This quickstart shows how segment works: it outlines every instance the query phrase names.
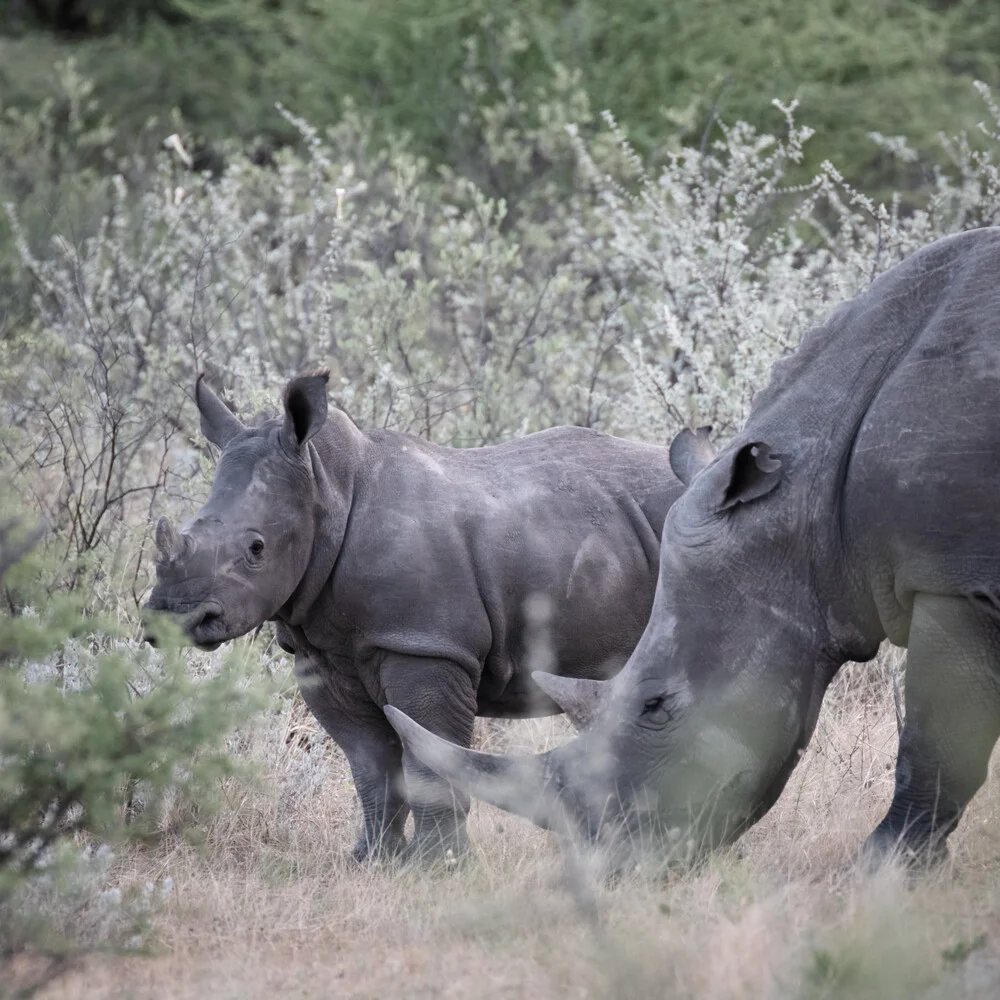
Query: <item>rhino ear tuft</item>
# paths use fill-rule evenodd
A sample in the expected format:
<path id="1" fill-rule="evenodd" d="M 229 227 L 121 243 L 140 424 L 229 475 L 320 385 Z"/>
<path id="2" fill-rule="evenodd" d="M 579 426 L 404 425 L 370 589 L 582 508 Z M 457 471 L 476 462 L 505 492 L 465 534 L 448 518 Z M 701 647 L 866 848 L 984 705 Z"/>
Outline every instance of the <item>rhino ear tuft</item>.
<path id="1" fill-rule="evenodd" d="M 282 430 L 282 437 L 287 447 L 296 450 L 302 449 L 321 428 L 326 420 L 328 410 L 327 389 L 329 372 L 322 372 L 317 374 L 298 377 L 289 382 L 284 395 L 285 418 Z"/>
<path id="2" fill-rule="evenodd" d="M 195 399 L 200 415 L 201 430 L 206 439 L 221 449 L 238 433 L 245 427 L 232 411 L 209 387 L 203 372 L 198 375 L 195 388 Z"/>
<path id="3" fill-rule="evenodd" d="M 686 487 L 697 474 L 717 457 L 710 440 L 711 425 L 692 430 L 686 427 L 676 435 L 670 446 L 669 455 L 670 466 L 676 476 Z"/>
<path id="4" fill-rule="evenodd" d="M 779 457 L 771 453 L 770 446 L 763 442 L 751 442 L 738 449 L 732 457 L 728 467 L 729 474 L 718 506 L 718 510 L 727 510 L 741 503 L 749 503 L 766 495 L 776 488 L 783 476 L 782 463 Z"/>

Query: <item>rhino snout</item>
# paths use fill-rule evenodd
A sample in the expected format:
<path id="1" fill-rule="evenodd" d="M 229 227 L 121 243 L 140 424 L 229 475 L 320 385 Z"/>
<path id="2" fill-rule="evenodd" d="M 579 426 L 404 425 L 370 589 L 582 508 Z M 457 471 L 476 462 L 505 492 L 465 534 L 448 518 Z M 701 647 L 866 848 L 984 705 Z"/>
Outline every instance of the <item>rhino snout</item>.
<path id="1" fill-rule="evenodd" d="M 187 615 L 184 625 L 185 631 L 200 649 L 213 650 L 228 638 L 222 612 L 221 606 L 215 602 L 206 602 Z"/>
<path id="2" fill-rule="evenodd" d="M 143 610 L 166 612 L 179 621 L 182 625 L 185 633 L 195 645 L 204 650 L 211 651 L 217 648 L 229 638 L 220 605 L 214 601 L 203 602 L 190 611 L 171 606 L 169 601 L 158 599 L 154 596 L 143 606 Z M 144 641 L 155 647 L 158 643 L 155 633 L 145 628 L 144 633 Z"/>

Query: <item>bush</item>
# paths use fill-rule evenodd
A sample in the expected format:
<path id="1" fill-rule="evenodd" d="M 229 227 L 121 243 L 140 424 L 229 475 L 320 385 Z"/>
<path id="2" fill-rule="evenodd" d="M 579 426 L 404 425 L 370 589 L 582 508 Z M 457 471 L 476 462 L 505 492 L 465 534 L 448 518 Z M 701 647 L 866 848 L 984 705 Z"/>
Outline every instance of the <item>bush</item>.
<path id="1" fill-rule="evenodd" d="M 378 123 L 379 140 L 409 134 L 418 153 L 472 177 L 489 195 L 516 198 L 519 189 L 495 184 L 480 157 L 483 106 L 518 106 L 523 126 L 537 121 L 532 101 L 557 72 L 577 73 L 594 108 L 611 108 L 645 156 L 712 138 L 716 119 L 745 120 L 761 131 L 772 127 L 770 97 L 797 98 L 818 136 L 807 152 L 801 178 L 835 155 L 849 180 L 870 190 L 922 187 L 925 178 L 867 144 L 866 132 L 907 133 L 924 156 L 933 150 L 939 130 L 974 126 L 978 109 L 967 87 L 974 76 L 996 85 L 1000 14 L 983 4 L 904 0 L 882 5 L 860 0 L 825 0 L 809 4 L 768 0 L 619 0 L 518 1 L 504 6 L 470 0 L 283 0 L 96 0 L 69 5 L 79 25 L 73 44 L 32 33 L 14 45 L 0 43 L 0 86 L 16 105 L 31 106 L 50 94 L 50 81 L 35 68 L 74 53 L 125 137 L 177 108 L 198 134 L 215 142 L 237 135 L 287 141 L 296 138 L 273 108 L 278 100 L 317 123 L 339 115 L 347 99 Z"/>
<path id="2" fill-rule="evenodd" d="M 90 948 L 142 944 L 143 918 L 159 889 L 134 890 L 113 884 L 109 843 L 146 842 L 165 833 L 194 835 L 208 820 L 219 778 L 234 771 L 234 761 L 224 752 L 223 736 L 258 707 L 260 699 L 247 684 L 238 652 L 212 676 L 191 679 L 175 641 L 158 652 L 137 649 L 108 617 L 83 613 L 80 593 L 50 597 L 44 585 L 46 558 L 26 553 L 38 540 L 38 532 L 27 537 L 14 518 L 0 526 L 0 579 L 7 609 L 0 617 L 0 979 L 0 996 L 9 988 L 22 997 Z M 26 952 L 28 959 L 15 968 L 11 963 Z"/>
<path id="3" fill-rule="evenodd" d="M 634 333 L 621 347 L 639 390 L 617 400 L 616 426 L 638 436 L 659 425 L 665 437 L 685 423 L 711 423 L 725 437 L 739 429 L 749 414 L 753 394 L 767 383 L 773 363 L 794 349 L 807 329 L 822 322 L 837 304 L 856 295 L 880 273 L 933 240 L 964 229 L 996 224 L 1000 217 L 997 153 L 976 151 L 965 134 L 941 143 L 950 165 L 928 168 L 932 193 L 924 203 L 904 214 L 897 194 L 886 207 L 849 185 L 829 160 L 806 185 L 787 185 L 788 174 L 800 161 L 813 130 L 795 124 L 794 108 L 776 104 L 788 121 L 785 139 L 759 133 L 744 123 L 721 127 L 723 136 L 705 151 L 687 148 L 672 156 L 659 175 L 647 175 L 637 155 L 630 156 L 636 192 L 630 193 L 593 167 L 602 198 L 598 216 L 608 234 L 608 252 L 627 295 Z M 887 154 L 912 164 L 918 156 L 903 138 L 888 139 L 875 133 L 869 138 Z M 978 89 L 996 126 L 980 131 L 995 146 L 1000 113 L 984 84 Z"/>
<path id="4" fill-rule="evenodd" d="M 790 184 L 813 134 L 785 107 L 783 137 L 721 122 L 719 140 L 672 153 L 662 170 L 649 174 L 611 118 L 600 141 L 586 142 L 571 119 L 587 102 L 567 81 L 557 80 L 537 108 L 544 125 L 527 129 L 498 113 L 492 117 L 484 159 L 494 169 L 529 174 L 535 156 L 561 165 L 566 183 L 541 182 L 512 207 L 452 171 L 436 171 L 404 145 L 380 147 L 363 117 L 351 113 L 324 134 L 286 111 L 288 122 L 303 134 L 305 156 L 287 148 L 266 164 L 233 150 L 221 175 L 191 170 L 188 135 L 146 158 L 132 158 L 107 185 L 105 205 L 91 235 L 57 240 L 48 254 L 33 248 L 12 205 L 8 212 L 24 275 L 30 277 L 34 318 L 13 328 L 4 343 L 6 377 L 0 387 L 13 419 L 5 441 L 8 461 L 28 475 L 29 493 L 76 555 L 118 545 L 128 526 L 144 525 L 168 502 L 192 505 L 203 490 L 208 449 L 200 437 L 189 394 L 198 370 L 211 369 L 249 416 L 274 405 L 283 382 L 295 371 L 329 365 L 337 401 L 364 426 L 392 426 L 451 444 L 482 445 L 554 424 L 574 422 L 661 441 L 688 422 L 712 422 L 723 437 L 741 424 L 773 361 L 837 303 L 917 247 L 939 236 L 994 220 L 998 201 L 995 163 L 962 136 L 944 146 L 952 163 L 928 171 L 934 191 L 923 207 L 903 215 L 897 198 L 886 207 L 857 192 L 829 161 L 805 185 Z M 906 164 L 916 157 L 904 141 L 876 136 L 873 145 Z"/>

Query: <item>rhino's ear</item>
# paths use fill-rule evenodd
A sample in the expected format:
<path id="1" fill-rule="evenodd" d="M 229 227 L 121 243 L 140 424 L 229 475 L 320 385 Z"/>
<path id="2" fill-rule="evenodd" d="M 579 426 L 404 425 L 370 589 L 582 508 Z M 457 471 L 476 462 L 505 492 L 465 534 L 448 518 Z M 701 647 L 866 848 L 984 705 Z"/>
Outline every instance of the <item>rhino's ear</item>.
<path id="1" fill-rule="evenodd" d="M 779 458 L 771 453 L 770 446 L 763 442 L 752 442 L 742 446 L 719 462 L 710 474 L 713 481 L 711 487 L 716 510 L 721 511 L 730 509 L 741 503 L 749 503 L 766 495 L 776 488 L 783 476 L 782 464 Z"/>
<path id="2" fill-rule="evenodd" d="M 711 425 L 701 427 L 696 430 L 685 428 L 674 437 L 669 450 L 669 460 L 671 468 L 676 476 L 685 486 L 689 485 L 694 476 L 714 460 L 716 453 L 710 441 Z"/>
<path id="3" fill-rule="evenodd" d="M 197 379 L 195 390 L 196 403 L 199 410 L 201 430 L 206 439 L 221 449 L 240 431 L 244 429 L 244 425 L 206 384 L 204 373 L 200 373 Z"/>
<path id="4" fill-rule="evenodd" d="M 289 382 L 284 394 L 284 423 L 281 433 L 283 442 L 290 450 L 300 450 L 320 430 L 326 420 L 328 408 L 327 391 L 329 372 L 322 372 L 318 374 L 298 377 Z"/>

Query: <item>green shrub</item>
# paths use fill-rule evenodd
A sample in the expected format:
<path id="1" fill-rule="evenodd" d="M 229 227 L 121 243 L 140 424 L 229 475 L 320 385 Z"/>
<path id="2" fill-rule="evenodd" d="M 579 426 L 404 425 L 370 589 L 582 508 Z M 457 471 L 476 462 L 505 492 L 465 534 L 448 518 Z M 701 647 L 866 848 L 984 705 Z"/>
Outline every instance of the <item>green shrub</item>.
<path id="1" fill-rule="evenodd" d="M 776 127 L 769 101 L 796 99 L 817 133 L 801 170 L 806 178 L 827 158 L 835 158 L 847 178 L 870 191 L 922 187 L 925 177 L 883 155 L 866 141 L 868 131 L 907 135 L 924 156 L 934 148 L 938 130 L 974 127 L 979 110 L 968 88 L 973 77 L 996 85 L 1000 13 L 987 3 L 944 4 L 923 0 L 876 4 L 863 0 L 827 0 L 806 4 L 785 0 L 620 0 L 517 1 L 500 7 L 482 0 L 284 0 L 163 0 L 102 2 L 72 5 L 83 25 L 73 42 L 31 34 L 13 44 L 0 42 L 0 87 L 14 104 L 37 103 L 50 93 L 50 80 L 36 69 L 73 52 L 125 137 L 177 109 L 199 135 L 216 142 L 235 136 L 286 141 L 296 138 L 273 108 L 278 100 L 315 123 L 335 121 L 348 100 L 376 122 L 379 141 L 407 134 L 417 152 L 472 178 L 489 194 L 514 199 L 520 192 L 503 176 L 493 178 L 480 156 L 484 106 L 517 105 L 523 126 L 538 122 L 533 99 L 559 73 L 577 74 L 592 107 L 612 110 L 642 154 L 656 156 L 681 144 L 700 145 L 719 118 L 747 121 L 760 131 Z"/>
<path id="2" fill-rule="evenodd" d="M 116 885 L 109 867 L 112 856 L 107 845 L 149 840 L 166 834 L 194 836 L 208 821 L 219 779 L 235 769 L 222 744 L 226 733 L 260 706 L 237 652 L 209 677 L 191 678 L 168 623 L 158 626 L 168 640 L 159 651 L 137 647 L 107 615 L 86 614 L 81 592 L 51 596 L 44 584 L 50 560 L 30 550 L 38 539 L 19 528 L 19 519 L 6 519 L 0 527 L 0 577 L 6 609 L 0 616 L 0 979 L 0 995 L 17 984 L 12 959 L 24 954 L 16 996 L 64 968 L 72 958 L 91 948 L 141 944 L 142 920 L 156 888 L 142 890 Z"/>
<path id="3" fill-rule="evenodd" d="M 303 136 L 304 155 L 288 148 L 266 163 L 233 149 L 218 177 L 192 169 L 184 135 L 145 159 L 131 159 L 107 186 L 105 207 L 92 232 L 58 240 L 46 254 L 34 249 L 14 205 L 8 211 L 24 275 L 31 277 L 33 318 L 10 331 L 1 390 L 15 416 L 6 447 L 13 461 L 34 471 L 32 497 L 79 555 L 111 544 L 118 526 L 144 524 L 166 504 L 196 502 L 210 455 L 199 434 L 189 394 L 198 370 L 211 369 L 249 415 L 275 405 L 280 387 L 293 371 L 329 365 L 335 398 L 363 425 L 396 427 L 455 445 L 486 444 L 553 424 L 574 422 L 661 441 L 688 421 L 711 421 L 722 436 L 738 427 L 771 365 L 837 302 L 856 293 L 874 275 L 932 238 L 995 219 L 999 197 L 991 153 L 977 153 L 963 135 L 945 146 L 952 164 L 928 170 L 933 194 L 903 215 L 898 198 L 884 207 L 847 184 L 829 161 L 806 184 L 792 184 L 814 134 L 785 107 L 783 137 L 720 122 L 720 139 L 672 152 L 662 168 L 648 171 L 614 123 L 591 142 L 572 123 L 586 99 L 567 81 L 557 81 L 535 107 L 543 124 L 527 128 L 493 108 L 482 158 L 492 169 L 528 176 L 538 156 L 560 166 L 564 179 L 526 184 L 515 210 L 456 172 L 436 170 L 404 144 L 384 148 L 374 140 L 370 123 L 353 112 L 324 134 L 286 111 L 286 118 Z M 907 165 L 917 156 L 903 141 L 877 137 L 873 145 Z M 80 432 L 60 435 L 61 422 Z"/>

